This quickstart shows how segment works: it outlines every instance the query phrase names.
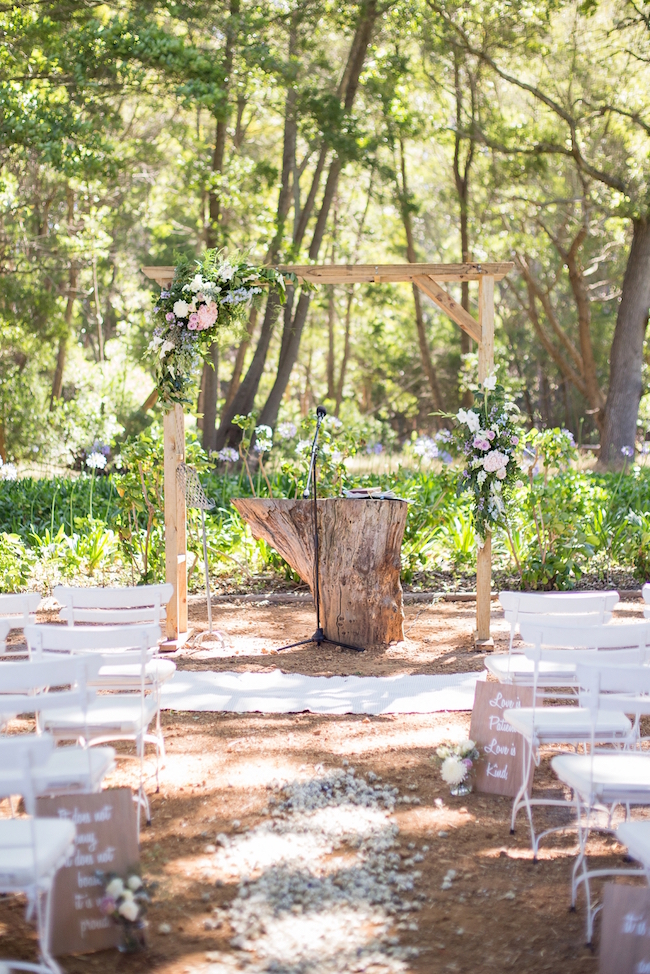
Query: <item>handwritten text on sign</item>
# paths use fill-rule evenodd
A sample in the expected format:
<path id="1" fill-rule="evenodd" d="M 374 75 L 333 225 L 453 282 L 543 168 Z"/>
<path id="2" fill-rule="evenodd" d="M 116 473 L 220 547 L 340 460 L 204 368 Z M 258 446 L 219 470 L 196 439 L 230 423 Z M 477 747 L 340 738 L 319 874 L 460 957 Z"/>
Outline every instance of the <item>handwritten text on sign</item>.
<path id="1" fill-rule="evenodd" d="M 604 898 L 600 952 L 600 974 L 650 974 L 650 890 L 621 884 L 609 883 L 604 886 Z"/>
<path id="2" fill-rule="evenodd" d="M 56 875 L 52 901 L 52 951 L 54 955 L 100 950 L 120 944 L 121 929 L 99 910 L 99 904 L 103 896 L 102 882 L 96 875 L 97 871 L 123 875 L 129 867 L 137 865 L 139 856 L 135 809 L 130 789 L 111 789 L 95 794 L 73 795 L 38 799 L 38 817 L 63 818 L 74 822 L 77 830 L 74 852 Z"/>
<path id="3" fill-rule="evenodd" d="M 515 708 L 533 706 L 533 689 L 478 681 L 476 687 L 470 730 L 470 737 L 476 742 L 482 758 L 478 765 L 475 782 L 478 791 L 515 797 L 522 782 L 523 769 L 522 738 L 504 718 L 505 712 Z"/>

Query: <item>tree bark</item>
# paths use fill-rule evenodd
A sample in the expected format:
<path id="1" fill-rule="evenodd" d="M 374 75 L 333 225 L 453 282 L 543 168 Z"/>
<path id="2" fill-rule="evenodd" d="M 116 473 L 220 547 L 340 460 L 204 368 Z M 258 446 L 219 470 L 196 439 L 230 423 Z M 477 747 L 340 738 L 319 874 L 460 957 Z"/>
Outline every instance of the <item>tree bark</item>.
<path id="1" fill-rule="evenodd" d="M 321 624 L 325 634 L 331 640 L 360 648 L 382 647 L 403 639 L 403 621 L 400 550 L 407 517 L 407 504 L 400 501 L 331 498 L 318 500 L 319 550 L 319 603 Z M 233 504 L 250 527 L 255 538 L 264 540 L 275 548 L 308 585 L 314 594 L 314 549 L 313 502 L 309 500 L 242 498 L 233 500 Z"/>
<path id="2" fill-rule="evenodd" d="M 624 277 L 622 293 L 611 350 L 609 391 L 606 402 L 599 463 L 602 468 L 620 468 L 628 459 L 621 452 L 624 447 L 634 447 L 639 403 L 643 390 L 642 374 L 644 341 L 650 306 L 650 219 L 634 219 L 633 224 L 633 237 Z"/>

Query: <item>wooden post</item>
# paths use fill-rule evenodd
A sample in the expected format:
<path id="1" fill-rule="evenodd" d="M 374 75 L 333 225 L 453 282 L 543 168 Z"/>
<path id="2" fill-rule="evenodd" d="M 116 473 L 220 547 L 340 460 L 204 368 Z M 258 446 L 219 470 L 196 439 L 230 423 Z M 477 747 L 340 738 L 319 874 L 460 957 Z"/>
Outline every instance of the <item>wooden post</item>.
<path id="1" fill-rule="evenodd" d="M 173 585 L 174 591 L 167 610 L 166 632 L 168 641 L 176 643 L 186 641 L 188 626 L 187 601 L 186 520 L 185 492 L 179 488 L 177 473 L 178 465 L 185 461 L 185 445 L 184 416 L 182 406 L 177 403 L 164 417 L 164 483 L 166 580 Z"/>
<path id="2" fill-rule="evenodd" d="M 478 319 L 481 332 L 481 339 L 478 345 L 478 380 L 482 383 L 494 368 L 494 277 L 487 276 L 479 278 L 479 296 Z M 477 601 L 476 605 L 477 617 L 476 642 L 489 649 L 494 645 L 490 635 L 491 585 L 491 535 L 488 533 L 484 546 L 477 551 Z"/>

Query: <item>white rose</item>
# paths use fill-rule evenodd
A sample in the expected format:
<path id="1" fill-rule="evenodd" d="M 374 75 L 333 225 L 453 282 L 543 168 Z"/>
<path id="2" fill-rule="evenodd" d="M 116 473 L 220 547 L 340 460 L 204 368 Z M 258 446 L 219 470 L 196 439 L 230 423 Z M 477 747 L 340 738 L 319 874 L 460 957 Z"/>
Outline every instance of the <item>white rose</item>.
<path id="1" fill-rule="evenodd" d="M 133 875 L 128 879 L 127 884 L 128 888 L 133 891 L 137 891 L 142 886 L 142 882 L 139 876 Z"/>
<path id="2" fill-rule="evenodd" d="M 507 474 L 506 469 L 503 467 L 496 471 L 496 477 L 500 480 L 504 480 Z"/>
<path id="3" fill-rule="evenodd" d="M 124 901 L 130 901 L 134 899 L 134 895 L 132 890 L 128 888 L 125 888 L 122 894 L 121 894 Z"/>
<path id="4" fill-rule="evenodd" d="M 187 317 L 189 310 L 189 306 L 187 302 L 183 300 L 177 300 L 173 307 L 173 313 L 179 318 L 183 318 Z"/>
<path id="5" fill-rule="evenodd" d="M 132 899 L 130 900 L 126 900 L 118 907 L 118 913 L 127 920 L 133 922 L 138 918 L 139 910 L 138 904 Z"/>
<path id="6" fill-rule="evenodd" d="M 116 877 L 110 882 L 106 888 L 106 894 L 116 899 L 124 893 L 124 885 L 122 880 L 118 877 Z"/>

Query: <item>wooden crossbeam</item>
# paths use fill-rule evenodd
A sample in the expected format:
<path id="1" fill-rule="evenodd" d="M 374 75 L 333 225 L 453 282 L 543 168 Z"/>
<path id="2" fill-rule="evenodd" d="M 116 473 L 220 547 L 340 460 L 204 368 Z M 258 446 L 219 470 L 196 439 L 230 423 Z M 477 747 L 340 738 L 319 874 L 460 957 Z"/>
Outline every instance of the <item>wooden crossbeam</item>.
<path id="1" fill-rule="evenodd" d="M 402 264 L 352 265 L 289 265 L 279 266 L 278 270 L 286 273 L 291 272 L 300 278 L 312 283 L 382 283 L 411 282 L 418 276 L 432 276 L 437 282 L 475 281 L 489 275 L 500 281 L 514 266 L 511 262 L 483 263 L 476 262 L 453 264 Z"/>
<path id="2" fill-rule="evenodd" d="M 281 265 L 277 269 L 285 273 L 293 273 L 301 280 L 316 284 L 371 283 L 388 283 L 411 282 L 418 277 L 430 277 L 440 283 L 450 282 L 477 281 L 489 276 L 497 280 L 502 279 L 515 266 L 509 262 L 493 263 L 425 264 L 329 265 Z M 174 266 L 142 267 L 143 273 L 162 287 L 169 285 L 173 278 Z"/>
<path id="3" fill-rule="evenodd" d="M 480 345 L 481 339 L 481 329 L 478 323 L 446 290 L 439 286 L 438 282 L 429 277 L 420 276 L 413 279 L 413 283 L 440 308 L 447 313 L 455 323 Z"/>

